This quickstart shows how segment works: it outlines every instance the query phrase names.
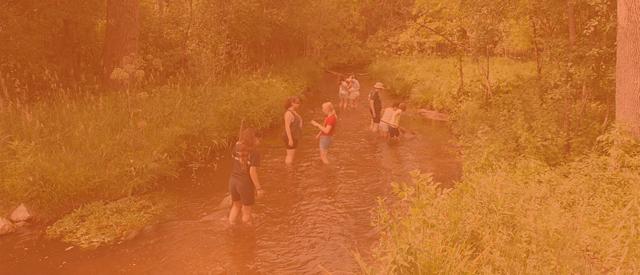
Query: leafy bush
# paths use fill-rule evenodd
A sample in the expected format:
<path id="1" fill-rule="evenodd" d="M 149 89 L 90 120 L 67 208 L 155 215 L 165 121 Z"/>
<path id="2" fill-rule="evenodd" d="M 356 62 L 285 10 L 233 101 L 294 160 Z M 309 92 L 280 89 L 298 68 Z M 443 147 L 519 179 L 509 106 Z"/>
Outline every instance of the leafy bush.
<path id="1" fill-rule="evenodd" d="M 551 164 L 556 164 L 579 156 L 593 147 L 596 138 L 604 132 L 602 124 L 607 114 L 607 107 L 600 102 L 572 98 L 564 85 L 556 84 L 557 78 L 537 80 L 534 63 L 500 58 L 495 58 L 492 67 L 492 96 L 487 96 L 481 74 L 469 61 L 465 61 L 465 86 L 463 94 L 458 91 L 459 81 L 455 58 L 440 59 L 431 57 L 396 57 L 380 60 L 371 65 L 369 69 L 373 76 L 386 83 L 394 95 L 407 98 L 418 108 L 428 108 L 450 113 L 453 119 L 452 125 L 464 148 L 465 164 L 465 170 L 491 168 L 496 161 L 526 156 Z"/>
<path id="2" fill-rule="evenodd" d="M 96 248 L 103 245 L 112 244 L 121 241 L 138 233 L 147 225 L 155 221 L 159 220 L 162 215 L 170 204 L 169 200 L 156 197 L 145 196 L 143 197 L 129 197 L 111 202 L 98 201 L 82 206 L 47 228 L 47 237 L 60 239 L 68 243 L 84 248 Z"/>
<path id="3" fill-rule="evenodd" d="M 162 178 L 175 176 L 187 161 L 210 161 L 216 157 L 215 152 L 226 147 L 230 138 L 235 136 L 243 118 L 246 126 L 268 127 L 280 111 L 285 97 L 302 92 L 319 73 L 311 65 L 299 63 L 293 68 L 281 68 L 266 73 L 239 77 L 215 84 L 199 87 L 180 85 L 167 86 L 153 90 L 109 94 L 72 99 L 61 97 L 54 100 L 26 106 L 12 105 L 5 109 L 0 116 L 0 197 L 14 203 L 27 201 L 46 217 L 54 217 L 86 203 L 98 200 L 112 200 L 153 189 Z M 284 73 L 294 71 L 293 76 Z"/>
<path id="4" fill-rule="evenodd" d="M 390 58 L 376 63 L 370 68 L 375 76 L 387 77 L 391 88 L 399 87 L 413 103 L 450 112 L 453 119 L 451 125 L 461 144 L 464 175 L 452 190 L 442 190 L 429 176 L 416 173 L 412 184 L 394 184 L 394 189 L 400 201 L 390 208 L 382 203 L 376 220 L 383 233 L 377 256 L 382 268 L 365 270 L 371 273 L 428 274 L 522 273 L 561 274 L 590 273 L 637 273 L 640 269 L 640 244 L 637 230 L 640 226 L 640 210 L 636 199 L 640 193 L 640 151 L 637 142 L 615 129 L 606 130 L 607 107 L 603 102 L 574 96 L 559 77 L 534 77 L 535 69 L 527 63 L 499 59 L 492 68 L 492 95 L 487 97 L 480 74 L 465 73 L 465 93 L 457 93 L 456 73 L 450 59 L 434 60 L 427 58 Z M 612 86 L 603 86 L 600 95 L 611 94 Z"/>
<path id="5" fill-rule="evenodd" d="M 541 162 L 525 158 L 510 162 L 505 162 L 496 170 L 467 174 L 462 182 L 450 190 L 439 189 L 430 176 L 415 173 L 413 184 L 394 184 L 394 191 L 400 201 L 394 208 L 381 207 L 376 220 L 383 231 L 381 242 L 377 252 L 382 265 L 381 269 L 368 271 L 389 274 L 574 274 L 611 273 L 634 274 L 640 272 L 640 206 L 637 199 L 640 195 L 640 148 L 637 143 L 624 142 L 614 133 L 602 138 L 601 148 L 609 148 L 607 153 L 595 152 L 584 158 L 558 167 L 551 167 Z"/>

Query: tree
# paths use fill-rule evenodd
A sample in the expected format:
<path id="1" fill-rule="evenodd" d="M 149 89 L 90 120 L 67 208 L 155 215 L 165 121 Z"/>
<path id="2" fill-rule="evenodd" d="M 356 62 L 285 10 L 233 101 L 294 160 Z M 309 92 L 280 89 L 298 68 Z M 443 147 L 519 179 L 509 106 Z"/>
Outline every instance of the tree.
<path id="1" fill-rule="evenodd" d="M 616 74 L 616 118 L 618 122 L 629 127 L 631 132 L 640 139 L 640 27 L 640 3 L 636 0 L 618 0 L 617 4 L 618 10 L 617 53 Z"/>
<path id="2" fill-rule="evenodd" d="M 138 0 L 107 0 L 106 30 L 103 55 L 103 79 L 108 83 L 113 83 L 110 77 L 114 68 L 122 65 L 121 63 L 124 57 L 132 54 L 136 54 L 138 50 L 139 31 L 140 27 L 139 16 L 139 5 Z"/>

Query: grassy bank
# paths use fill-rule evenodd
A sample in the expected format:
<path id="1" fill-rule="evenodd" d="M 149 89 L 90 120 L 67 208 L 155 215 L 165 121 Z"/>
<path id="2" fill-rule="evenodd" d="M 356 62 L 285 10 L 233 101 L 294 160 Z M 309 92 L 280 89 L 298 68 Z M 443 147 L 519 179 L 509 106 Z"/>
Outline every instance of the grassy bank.
<path id="1" fill-rule="evenodd" d="M 389 91 L 396 96 L 409 99 L 414 105 L 418 107 L 450 112 L 455 110 L 460 102 L 464 97 L 473 96 L 468 94 L 458 92 L 460 84 L 458 61 L 456 58 L 407 57 L 391 57 L 376 61 L 369 66 L 368 70 L 375 77 L 389 86 Z M 519 78 L 529 78 L 535 74 L 535 64 L 531 62 L 521 62 L 506 58 L 496 58 L 491 61 L 490 80 L 494 84 L 507 83 Z M 484 71 L 468 58 L 463 60 L 463 76 L 464 88 L 469 91 L 479 91 L 485 84 Z"/>
<path id="2" fill-rule="evenodd" d="M 303 92 L 320 73 L 312 65 L 299 64 L 263 73 L 243 76 L 205 86 L 172 85 L 150 90 L 115 93 L 71 99 L 62 97 L 28 106 L 13 104 L 4 108 L 0 115 L 0 198 L 11 205 L 25 202 L 46 220 L 54 219 L 70 210 L 94 201 L 109 201 L 154 190 L 163 179 L 174 177 L 190 161 L 215 161 L 218 151 L 225 148 L 232 137 L 236 136 L 242 119 L 246 125 L 261 128 L 270 126 L 281 112 L 282 103 L 287 96 Z"/>
<path id="3" fill-rule="evenodd" d="M 527 273 L 562 274 L 609 272 L 634 273 L 640 272 L 640 232 L 640 206 L 637 199 L 640 194 L 640 151 L 637 142 L 603 123 L 607 114 L 605 105 L 595 100 L 577 100 L 560 84 L 544 77 L 540 81 L 529 64 L 505 60 L 494 63 L 493 95 L 487 98 L 480 74 L 464 73 L 469 77 L 463 95 L 457 92 L 456 74 L 452 74 L 452 60 L 443 60 L 394 58 L 381 61 L 371 65 L 372 75 L 387 80 L 394 90 L 405 91 L 415 105 L 427 105 L 453 114 L 452 127 L 461 144 L 464 173 L 463 178 L 454 188 L 443 193 L 428 175 L 414 174 L 414 182 L 394 184 L 399 201 L 394 207 L 380 207 L 376 222 L 384 232 L 377 253 L 380 265 L 378 269 L 368 269 L 369 273 L 423 274 Z M 605 88 L 604 93 L 611 93 L 612 87 Z"/>

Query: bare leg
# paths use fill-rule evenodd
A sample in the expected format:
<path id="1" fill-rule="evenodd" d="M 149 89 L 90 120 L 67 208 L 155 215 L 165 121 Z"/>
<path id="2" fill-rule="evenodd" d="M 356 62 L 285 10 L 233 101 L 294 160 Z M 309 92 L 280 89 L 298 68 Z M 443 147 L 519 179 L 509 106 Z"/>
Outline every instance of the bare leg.
<path id="1" fill-rule="evenodd" d="M 242 220 L 244 224 L 248 225 L 252 225 L 252 216 L 251 211 L 252 213 L 252 207 L 247 205 L 242 205 Z"/>
<path id="2" fill-rule="evenodd" d="M 323 163 L 325 164 L 329 164 L 328 155 L 328 151 L 326 150 L 320 149 L 320 157 Z"/>
<path id="3" fill-rule="evenodd" d="M 379 124 L 377 123 L 372 122 L 371 127 L 371 131 L 374 133 L 378 132 Z"/>
<path id="4" fill-rule="evenodd" d="M 293 162 L 295 155 L 295 149 L 287 149 L 286 151 L 286 155 L 285 162 L 287 165 L 291 165 Z"/>
<path id="5" fill-rule="evenodd" d="M 231 225 L 235 225 L 236 223 L 237 218 L 241 210 L 242 206 L 240 201 L 234 201 L 233 200 L 232 205 L 229 215 L 229 222 Z"/>

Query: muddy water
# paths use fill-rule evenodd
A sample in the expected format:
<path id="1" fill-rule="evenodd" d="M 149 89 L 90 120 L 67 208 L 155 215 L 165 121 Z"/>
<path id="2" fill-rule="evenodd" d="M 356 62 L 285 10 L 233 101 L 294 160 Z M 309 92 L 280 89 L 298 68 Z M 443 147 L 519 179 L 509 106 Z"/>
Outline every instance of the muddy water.
<path id="1" fill-rule="evenodd" d="M 339 114 L 337 131 L 330 153 L 331 164 L 325 167 L 318 159 L 316 131 L 308 122 L 311 118 L 321 122 L 323 116 L 319 107 L 322 101 L 336 101 L 336 76 L 326 75 L 317 86 L 318 92 L 304 101 L 301 113 L 305 120 L 304 134 L 294 168 L 284 168 L 284 149 L 280 138 L 281 130 L 270 132 L 262 145 L 263 161 L 261 169 L 261 176 L 266 195 L 255 207 L 255 228 L 229 228 L 223 220 L 227 212 L 226 208 L 216 209 L 224 195 L 228 173 L 222 172 L 213 177 L 198 179 L 202 185 L 180 191 L 179 218 L 159 225 L 128 242 L 118 245 L 93 251 L 84 251 L 55 242 L 45 241 L 35 232 L 26 232 L 0 238 L 0 274 L 104 274 L 125 273 L 148 274 L 283 274 L 357 273 L 359 268 L 354 258 L 354 252 L 360 252 L 367 259 L 378 235 L 371 224 L 371 216 L 376 207 L 378 198 L 391 197 L 390 182 L 409 179 L 408 172 L 417 169 L 426 172 L 432 172 L 437 180 L 450 183 L 459 177 L 460 168 L 449 145 L 450 137 L 445 124 L 421 121 L 408 115 L 403 119 L 419 134 L 396 145 L 389 145 L 367 132 L 369 116 L 365 104 L 372 81 L 365 78 L 361 79 L 363 90 L 359 110 Z M 392 101 L 384 96 L 384 106 Z"/>

